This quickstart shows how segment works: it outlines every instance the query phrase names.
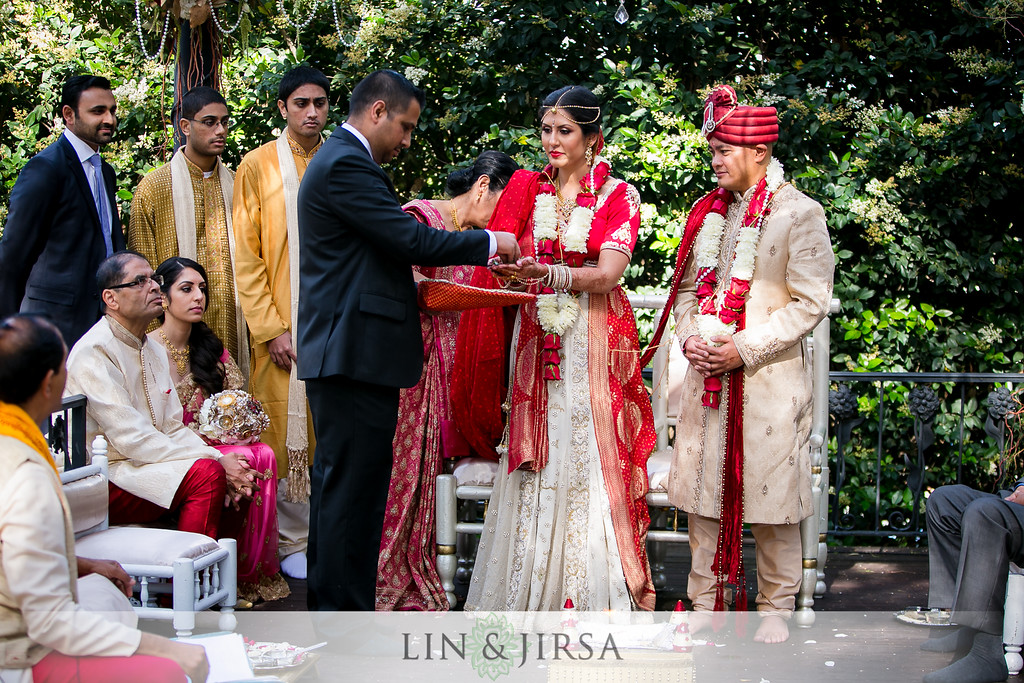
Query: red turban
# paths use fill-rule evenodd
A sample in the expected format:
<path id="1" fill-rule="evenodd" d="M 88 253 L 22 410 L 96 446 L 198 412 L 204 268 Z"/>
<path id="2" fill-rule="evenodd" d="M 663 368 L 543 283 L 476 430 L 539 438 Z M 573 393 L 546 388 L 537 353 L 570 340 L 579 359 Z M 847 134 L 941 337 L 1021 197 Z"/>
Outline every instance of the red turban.
<path id="1" fill-rule="evenodd" d="M 773 143 L 778 140 L 778 125 L 777 112 L 774 107 L 756 107 L 739 105 L 735 91 L 729 85 L 717 85 L 711 92 L 705 101 L 704 118 L 702 134 L 709 139 L 715 137 L 729 145 L 752 145 Z"/>

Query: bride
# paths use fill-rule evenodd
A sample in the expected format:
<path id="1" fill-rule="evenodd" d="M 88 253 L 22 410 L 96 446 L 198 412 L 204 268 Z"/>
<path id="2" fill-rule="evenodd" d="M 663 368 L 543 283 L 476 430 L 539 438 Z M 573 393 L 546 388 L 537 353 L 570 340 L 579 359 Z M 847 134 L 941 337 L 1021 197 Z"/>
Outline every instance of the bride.
<path id="1" fill-rule="evenodd" d="M 519 171 L 512 179 L 490 225 L 519 235 L 524 257 L 518 263 L 493 268 L 511 286 L 526 286 L 539 295 L 536 303 L 520 306 L 512 337 L 507 452 L 503 457 L 489 507 L 465 609 L 470 610 L 558 610 L 569 598 L 579 610 L 652 610 L 656 601 L 645 546 L 648 525 L 646 461 L 655 443 L 651 405 L 640 375 L 638 334 L 633 313 L 620 282 L 635 247 L 639 226 L 640 199 L 634 187 L 610 175 L 609 164 L 598 156 L 603 145 L 600 101 L 585 87 L 571 85 L 548 94 L 540 110 L 541 140 L 550 163 L 541 173 Z M 473 343 L 483 347 L 489 340 L 477 338 Z"/>

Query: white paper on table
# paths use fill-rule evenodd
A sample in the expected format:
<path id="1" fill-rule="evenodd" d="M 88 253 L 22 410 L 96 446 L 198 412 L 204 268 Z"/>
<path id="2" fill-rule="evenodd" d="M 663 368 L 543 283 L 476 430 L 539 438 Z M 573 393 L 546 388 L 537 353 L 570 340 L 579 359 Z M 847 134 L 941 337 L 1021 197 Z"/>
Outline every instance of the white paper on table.
<path id="1" fill-rule="evenodd" d="M 246 651 L 242 635 L 237 633 L 224 633 L 218 634 L 197 636 L 186 639 L 175 639 L 181 642 L 204 646 L 209 664 L 209 670 L 208 683 L 225 683 L 240 681 L 252 680 L 254 676 Z"/>

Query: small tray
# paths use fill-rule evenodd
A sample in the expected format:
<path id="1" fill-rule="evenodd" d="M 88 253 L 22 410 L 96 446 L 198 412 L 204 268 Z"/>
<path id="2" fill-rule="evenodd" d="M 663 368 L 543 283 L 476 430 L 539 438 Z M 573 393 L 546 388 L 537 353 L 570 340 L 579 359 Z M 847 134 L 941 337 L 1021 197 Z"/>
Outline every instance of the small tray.
<path id="1" fill-rule="evenodd" d="M 928 626 L 951 626 L 951 610 L 945 609 L 929 609 L 925 607 L 917 606 L 912 606 L 894 613 L 897 620 L 913 625 Z"/>

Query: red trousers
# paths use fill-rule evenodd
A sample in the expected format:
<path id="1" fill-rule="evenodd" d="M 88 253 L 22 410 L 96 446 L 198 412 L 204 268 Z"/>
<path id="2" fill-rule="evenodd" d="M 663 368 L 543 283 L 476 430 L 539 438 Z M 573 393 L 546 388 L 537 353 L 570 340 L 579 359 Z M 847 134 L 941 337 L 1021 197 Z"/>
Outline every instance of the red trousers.
<path id="1" fill-rule="evenodd" d="M 169 510 L 128 492 L 109 482 L 109 507 L 110 523 L 114 525 L 151 523 L 171 513 L 178 513 L 177 529 L 206 535 L 214 539 L 228 537 L 237 539 L 249 501 L 242 502 L 240 511 L 224 507 L 226 489 L 225 470 L 217 460 L 204 458 L 195 461 L 176 490 Z"/>
<path id="2" fill-rule="evenodd" d="M 135 683 L 142 681 L 149 683 L 185 683 L 186 675 L 178 664 L 172 660 L 156 656 L 138 655 L 126 657 L 71 657 L 52 651 L 32 668 L 32 676 L 35 683 Z"/>

